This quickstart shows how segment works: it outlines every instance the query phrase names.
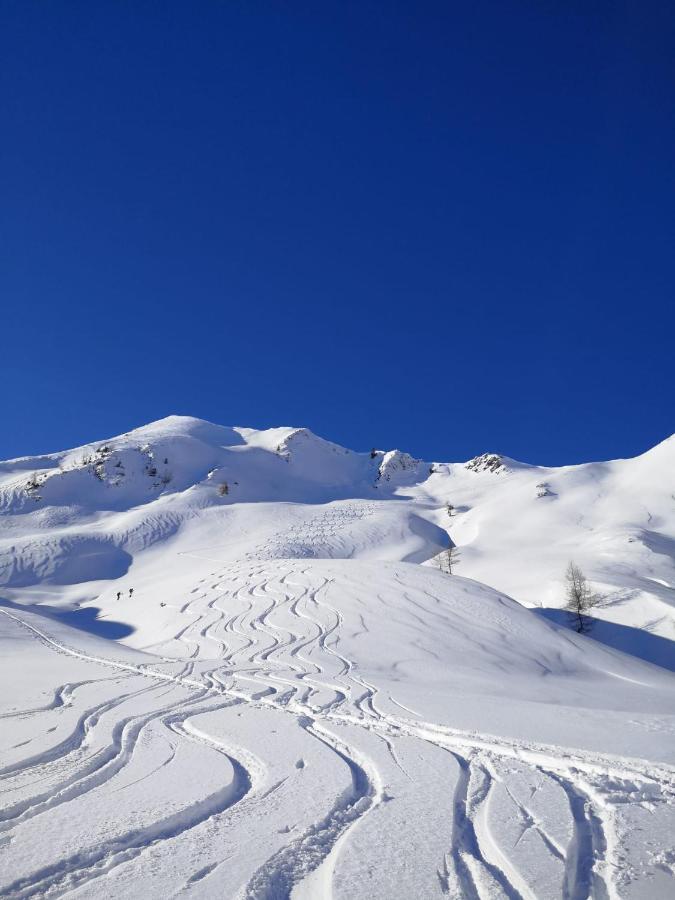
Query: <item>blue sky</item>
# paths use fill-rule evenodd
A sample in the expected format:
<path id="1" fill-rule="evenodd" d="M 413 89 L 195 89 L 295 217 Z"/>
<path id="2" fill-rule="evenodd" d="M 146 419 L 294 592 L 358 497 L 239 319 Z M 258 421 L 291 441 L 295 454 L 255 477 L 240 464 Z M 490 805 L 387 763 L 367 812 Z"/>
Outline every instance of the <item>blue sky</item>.
<path id="1" fill-rule="evenodd" d="M 0 457 L 59 449 L 120 432 L 173 412 L 244 426 L 301 425 L 356 449 L 397 446 L 429 459 L 462 459 L 487 450 L 548 464 L 633 455 L 675 431 L 673 359 L 675 260 L 675 9 L 667 2 L 336 3 L 46 3 L 8 0 L 0 9 L 0 210 L 1 386 Z"/>

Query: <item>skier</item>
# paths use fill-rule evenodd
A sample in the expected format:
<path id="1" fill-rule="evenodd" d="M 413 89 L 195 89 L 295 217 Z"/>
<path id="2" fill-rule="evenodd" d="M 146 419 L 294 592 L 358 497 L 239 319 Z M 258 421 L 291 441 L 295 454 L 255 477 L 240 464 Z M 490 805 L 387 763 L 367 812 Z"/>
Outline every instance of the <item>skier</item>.
<path id="1" fill-rule="evenodd" d="M 134 588 L 130 588 L 129 590 L 129 594 L 130 598 L 132 597 Z"/>
<path id="2" fill-rule="evenodd" d="M 121 598 L 121 594 L 122 595 L 120 591 L 118 591 L 117 594 L 117 600 L 118 602 Z"/>

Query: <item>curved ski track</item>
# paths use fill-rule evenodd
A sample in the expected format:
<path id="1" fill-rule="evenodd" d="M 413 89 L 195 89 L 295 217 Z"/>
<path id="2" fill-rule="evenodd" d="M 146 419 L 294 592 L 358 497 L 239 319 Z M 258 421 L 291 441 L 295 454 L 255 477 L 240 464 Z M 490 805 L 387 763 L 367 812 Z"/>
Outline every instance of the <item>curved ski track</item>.
<path id="1" fill-rule="evenodd" d="M 422 721 L 390 697 L 380 698 L 377 686 L 366 681 L 340 649 L 341 613 L 329 601 L 331 579 L 297 562 L 278 560 L 268 565 L 246 565 L 215 572 L 195 588 L 180 610 L 186 622 L 175 638 L 186 647 L 181 669 L 164 661 L 148 666 L 92 655 L 62 644 L 16 612 L 0 612 L 50 650 L 106 667 L 110 697 L 80 712 L 69 734 L 49 749 L 0 769 L 0 791 L 9 795 L 0 812 L 0 840 L 21 824 L 40 816 L 49 829 L 51 814 L 80 798 L 94 794 L 126 773 L 142 740 L 169 742 L 168 766 L 183 742 L 198 742 L 206 752 L 226 756 L 234 774 L 232 782 L 152 822 L 109 835 L 52 864 L 38 867 L 8 882 L 0 875 L 0 894 L 12 898 L 57 897 L 86 886 L 170 842 L 179 842 L 205 822 L 221 820 L 225 812 L 248 804 L 248 816 L 277 786 L 264 786 L 248 749 L 229 745 L 190 723 L 198 714 L 235 707 L 283 710 L 311 740 L 345 764 L 351 782 L 320 819 L 294 833 L 237 888 L 245 900 L 289 898 L 308 876 L 330 861 L 333 871 L 364 820 L 389 802 L 386 786 L 391 772 L 359 745 L 358 733 L 382 740 L 393 773 L 411 780 L 397 757 L 397 742 L 408 739 L 446 752 L 457 770 L 456 784 L 449 785 L 454 813 L 447 832 L 447 852 L 437 860 L 439 894 L 470 898 L 493 897 L 576 900 L 619 897 L 615 876 L 617 865 L 613 820 L 617 809 L 610 786 L 618 780 L 634 785 L 635 792 L 653 802 L 672 801 L 675 791 L 675 771 L 668 767 L 465 732 Z M 520 859 L 494 832 L 491 808 L 497 802 L 510 804 L 520 829 L 513 851 L 531 841 L 559 875 L 560 891 L 536 886 Z M 538 790 L 556 791 L 569 823 L 565 835 L 553 834 L 531 801 L 517 797 L 510 785 L 516 768 Z M 70 707 L 87 681 L 58 687 L 50 704 L 5 714 L 5 719 Z M 185 892 L 207 886 L 221 864 L 213 862 L 186 875 Z M 383 710 L 383 699 L 388 699 L 402 711 L 400 716 Z M 328 889 L 325 897 L 343 896 Z"/>

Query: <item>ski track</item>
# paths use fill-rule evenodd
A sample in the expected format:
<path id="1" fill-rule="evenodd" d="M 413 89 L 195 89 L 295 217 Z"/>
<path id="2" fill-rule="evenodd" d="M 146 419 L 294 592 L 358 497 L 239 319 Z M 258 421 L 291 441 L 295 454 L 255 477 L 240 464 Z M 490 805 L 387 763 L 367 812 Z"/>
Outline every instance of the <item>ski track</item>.
<path id="1" fill-rule="evenodd" d="M 273 567 L 252 564 L 213 573 L 193 590 L 180 612 L 192 619 L 174 637 L 184 648 L 183 669 L 172 674 L 159 668 L 90 655 L 64 645 L 13 612 L 0 612 L 51 650 L 115 670 L 115 675 L 100 680 L 112 688 L 121 677 L 150 679 L 151 683 L 126 689 L 80 713 L 70 734 L 50 749 L 0 769 L 0 783 L 30 776 L 36 791 L 0 811 L 0 834 L 107 785 L 129 765 L 140 739 L 157 725 L 168 736 L 175 756 L 175 741 L 193 741 L 227 757 L 235 773 L 235 783 L 149 825 L 123 833 L 0 887 L 3 896 L 18 898 L 58 896 L 111 872 L 165 841 L 177 839 L 247 797 L 256 802 L 255 780 L 246 765 L 247 756 L 190 727 L 191 716 L 235 705 L 284 710 L 310 738 L 339 758 L 349 770 L 351 786 L 323 816 L 273 854 L 241 889 L 246 900 L 289 898 L 295 886 L 318 867 L 384 799 L 383 778 L 372 761 L 342 735 L 364 729 L 384 739 L 393 766 L 410 781 L 396 753 L 396 740 L 403 736 L 437 747 L 451 755 L 458 767 L 447 853 L 438 862 L 438 881 L 444 893 L 469 898 L 498 895 L 517 900 L 540 899 L 517 864 L 490 836 L 489 799 L 505 762 L 516 759 L 534 773 L 559 785 L 567 799 L 573 831 L 569 846 L 563 846 L 528 806 L 506 788 L 523 825 L 520 841 L 528 831 L 536 831 L 545 850 L 565 868 L 561 896 L 566 900 L 615 898 L 612 814 L 605 782 L 619 777 L 671 798 L 675 792 L 675 769 L 631 760 L 465 732 L 420 720 L 413 711 L 388 697 L 403 715 L 384 712 L 379 706 L 377 686 L 366 681 L 338 647 L 343 615 L 326 599 L 331 580 L 291 562 Z M 32 716 L 74 704 L 75 693 L 91 681 L 62 685 L 46 705 L 2 714 L 3 719 Z M 201 883 L 217 867 L 215 863 L 193 871 L 187 885 Z M 426 607 L 405 594 L 416 615 L 433 616 L 433 596 Z M 124 706 L 150 700 L 151 710 L 125 714 Z M 86 752 L 93 736 L 104 734 L 103 746 L 94 754 Z M 205 646 L 208 662 L 195 667 Z M 161 681 L 166 685 L 163 701 L 158 692 Z"/>

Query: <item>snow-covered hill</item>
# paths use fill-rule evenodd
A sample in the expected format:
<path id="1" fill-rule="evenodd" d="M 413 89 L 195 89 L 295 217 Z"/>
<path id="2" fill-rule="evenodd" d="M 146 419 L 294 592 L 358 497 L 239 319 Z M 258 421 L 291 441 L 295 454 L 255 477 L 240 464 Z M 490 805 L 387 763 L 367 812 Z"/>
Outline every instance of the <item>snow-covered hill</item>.
<path id="1" fill-rule="evenodd" d="M 3 896 L 320 898 L 497 897 L 671 897 L 675 887 L 675 523 L 675 437 L 636 459 L 547 469 L 488 454 L 465 463 L 424 462 L 398 450 L 355 453 L 298 428 L 227 428 L 184 416 L 171 418 L 71 451 L 0 463 L 0 663 L 3 667 L 0 763 L 0 892 Z M 575 559 L 604 597 L 590 638 L 565 627 L 563 579 L 569 559 Z M 453 576 L 439 572 L 436 560 L 451 543 L 460 549 Z"/>
<path id="2" fill-rule="evenodd" d="M 357 453 L 319 438 L 306 429 L 276 428 L 263 431 L 218 426 L 192 418 L 174 416 L 116 437 L 66 452 L 0 463 L 0 583 L 19 601 L 26 587 L 48 600 L 104 601 L 130 580 L 144 585 L 146 565 L 155 583 L 152 547 L 177 553 L 204 550 L 223 561 L 269 558 L 363 558 L 419 562 L 430 561 L 451 541 L 460 548 L 458 573 L 488 583 L 528 606 L 555 610 L 564 604 L 564 570 L 570 558 L 580 565 L 604 599 L 595 616 L 621 627 L 598 632 L 609 640 L 618 639 L 622 628 L 643 628 L 656 637 L 675 640 L 675 435 L 638 458 L 557 468 L 531 467 L 491 453 L 465 463 L 426 463 L 399 451 Z"/>

